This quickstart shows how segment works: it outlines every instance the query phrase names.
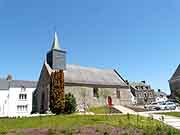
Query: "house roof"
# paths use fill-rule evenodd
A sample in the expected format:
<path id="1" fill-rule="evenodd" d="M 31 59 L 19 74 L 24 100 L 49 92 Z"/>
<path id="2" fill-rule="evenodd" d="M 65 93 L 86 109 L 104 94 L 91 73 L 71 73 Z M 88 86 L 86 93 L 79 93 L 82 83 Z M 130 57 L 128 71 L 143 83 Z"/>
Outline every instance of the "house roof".
<path id="1" fill-rule="evenodd" d="M 8 90 L 9 88 L 9 84 L 8 80 L 2 79 L 0 79 L 0 90 Z"/>
<path id="2" fill-rule="evenodd" d="M 25 87 L 26 88 L 36 88 L 37 82 L 38 81 L 32 81 L 18 80 L 13 80 L 11 81 L 10 82 L 10 87 L 13 88 Z"/>
<path id="3" fill-rule="evenodd" d="M 36 88 L 37 82 L 36 81 L 32 81 L 18 80 L 12 80 L 0 79 L 0 90 L 9 90 L 9 88 L 17 88 L 21 87 L 30 88 Z"/>
<path id="4" fill-rule="evenodd" d="M 105 69 L 101 69 L 88 67 L 84 67 L 77 65 L 67 65 L 66 69 L 64 72 L 65 80 L 65 84 L 76 85 L 89 85 L 105 87 L 127 87 L 127 85 L 123 79 L 118 73 L 117 75 L 117 71 L 113 70 Z M 54 72 L 47 63 L 45 63 L 49 73 Z"/>
<path id="5" fill-rule="evenodd" d="M 158 97 L 162 96 L 166 96 L 168 95 L 164 92 L 160 91 L 161 92 L 155 92 L 155 96 Z"/>
<path id="6" fill-rule="evenodd" d="M 179 64 L 176 70 L 170 79 L 171 80 L 172 80 L 176 79 L 180 77 L 180 64 Z"/>

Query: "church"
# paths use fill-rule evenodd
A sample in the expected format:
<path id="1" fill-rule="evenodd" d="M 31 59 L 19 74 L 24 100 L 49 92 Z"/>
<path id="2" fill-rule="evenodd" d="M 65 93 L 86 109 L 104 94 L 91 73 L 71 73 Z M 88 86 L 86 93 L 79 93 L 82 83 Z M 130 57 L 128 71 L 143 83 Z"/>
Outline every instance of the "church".
<path id="1" fill-rule="evenodd" d="M 75 96 L 77 104 L 78 111 L 81 107 L 81 106 L 85 101 L 86 106 L 90 107 L 95 106 L 102 106 L 106 104 L 101 98 L 100 94 L 104 91 L 108 92 L 108 97 L 112 98 L 112 105 L 128 105 L 132 104 L 132 99 L 133 97 L 129 86 L 126 82 L 121 76 L 115 69 L 102 69 L 91 67 L 86 67 L 78 65 L 70 65 L 66 63 L 66 50 L 63 50 L 60 46 L 58 38 L 57 33 L 55 33 L 52 45 L 52 48 L 48 51 L 41 70 L 39 80 L 38 80 L 36 89 L 33 94 L 33 112 L 40 113 L 45 113 L 49 111 L 49 107 L 50 95 L 49 97 L 50 89 L 50 79 L 52 73 L 58 70 L 63 70 L 64 74 L 64 92 L 73 94 Z"/>
<path id="2" fill-rule="evenodd" d="M 169 84 L 171 92 L 171 98 L 173 98 L 180 97 L 180 63 L 172 76 L 169 80 Z"/>

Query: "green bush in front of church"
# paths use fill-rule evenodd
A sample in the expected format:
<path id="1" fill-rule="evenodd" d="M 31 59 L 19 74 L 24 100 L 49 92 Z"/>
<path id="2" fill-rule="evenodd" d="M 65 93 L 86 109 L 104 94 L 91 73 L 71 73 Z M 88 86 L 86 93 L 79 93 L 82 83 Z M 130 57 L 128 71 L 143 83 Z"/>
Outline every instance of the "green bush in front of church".
<path id="1" fill-rule="evenodd" d="M 73 94 L 69 93 L 67 94 L 65 94 L 65 105 L 64 112 L 68 114 L 70 114 L 76 111 L 77 103 L 76 105 L 76 100 Z"/>

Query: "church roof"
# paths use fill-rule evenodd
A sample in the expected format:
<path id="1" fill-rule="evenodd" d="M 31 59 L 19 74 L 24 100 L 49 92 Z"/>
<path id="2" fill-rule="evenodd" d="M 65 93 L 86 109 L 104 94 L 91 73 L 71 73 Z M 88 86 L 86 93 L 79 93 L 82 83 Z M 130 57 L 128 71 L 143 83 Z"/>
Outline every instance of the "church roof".
<path id="1" fill-rule="evenodd" d="M 179 64 L 176 70 L 172 76 L 170 80 L 172 80 L 176 79 L 180 77 L 180 64 Z"/>
<path id="2" fill-rule="evenodd" d="M 116 88 L 123 87 L 127 87 L 127 85 L 123 79 L 117 72 L 116 70 L 102 69 L 86 67 L 84 67 L 77 65 L 67 65 L 67 67 L 65 71 L 64 72 L 65 80 L 65 84 L 68 85 L 75 85 L 79 86 L 81 85 L 90 86 L 105 87 L 118 87 Z M 49 66 L 47 63 L 45 63 L 48 71 L 49 71 L 49 73 L 53 72 L 53 71 Z"/>

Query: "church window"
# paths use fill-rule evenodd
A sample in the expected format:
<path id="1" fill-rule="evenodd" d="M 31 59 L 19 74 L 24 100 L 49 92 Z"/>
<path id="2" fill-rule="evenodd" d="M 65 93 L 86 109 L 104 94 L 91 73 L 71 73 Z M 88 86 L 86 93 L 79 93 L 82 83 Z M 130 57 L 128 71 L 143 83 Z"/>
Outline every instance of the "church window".
<path id="1" fill-rule="evenodd" d="M 120 98 L 120 90 L 117 89 L 116 91 L 116 95 L 119 100 Z"/>
<path id="2" fill-rule="evenodd" d="M 98 88 L 94 88 L 93 91 L 93 96 L 98 98 L 99 96 Z"/>

